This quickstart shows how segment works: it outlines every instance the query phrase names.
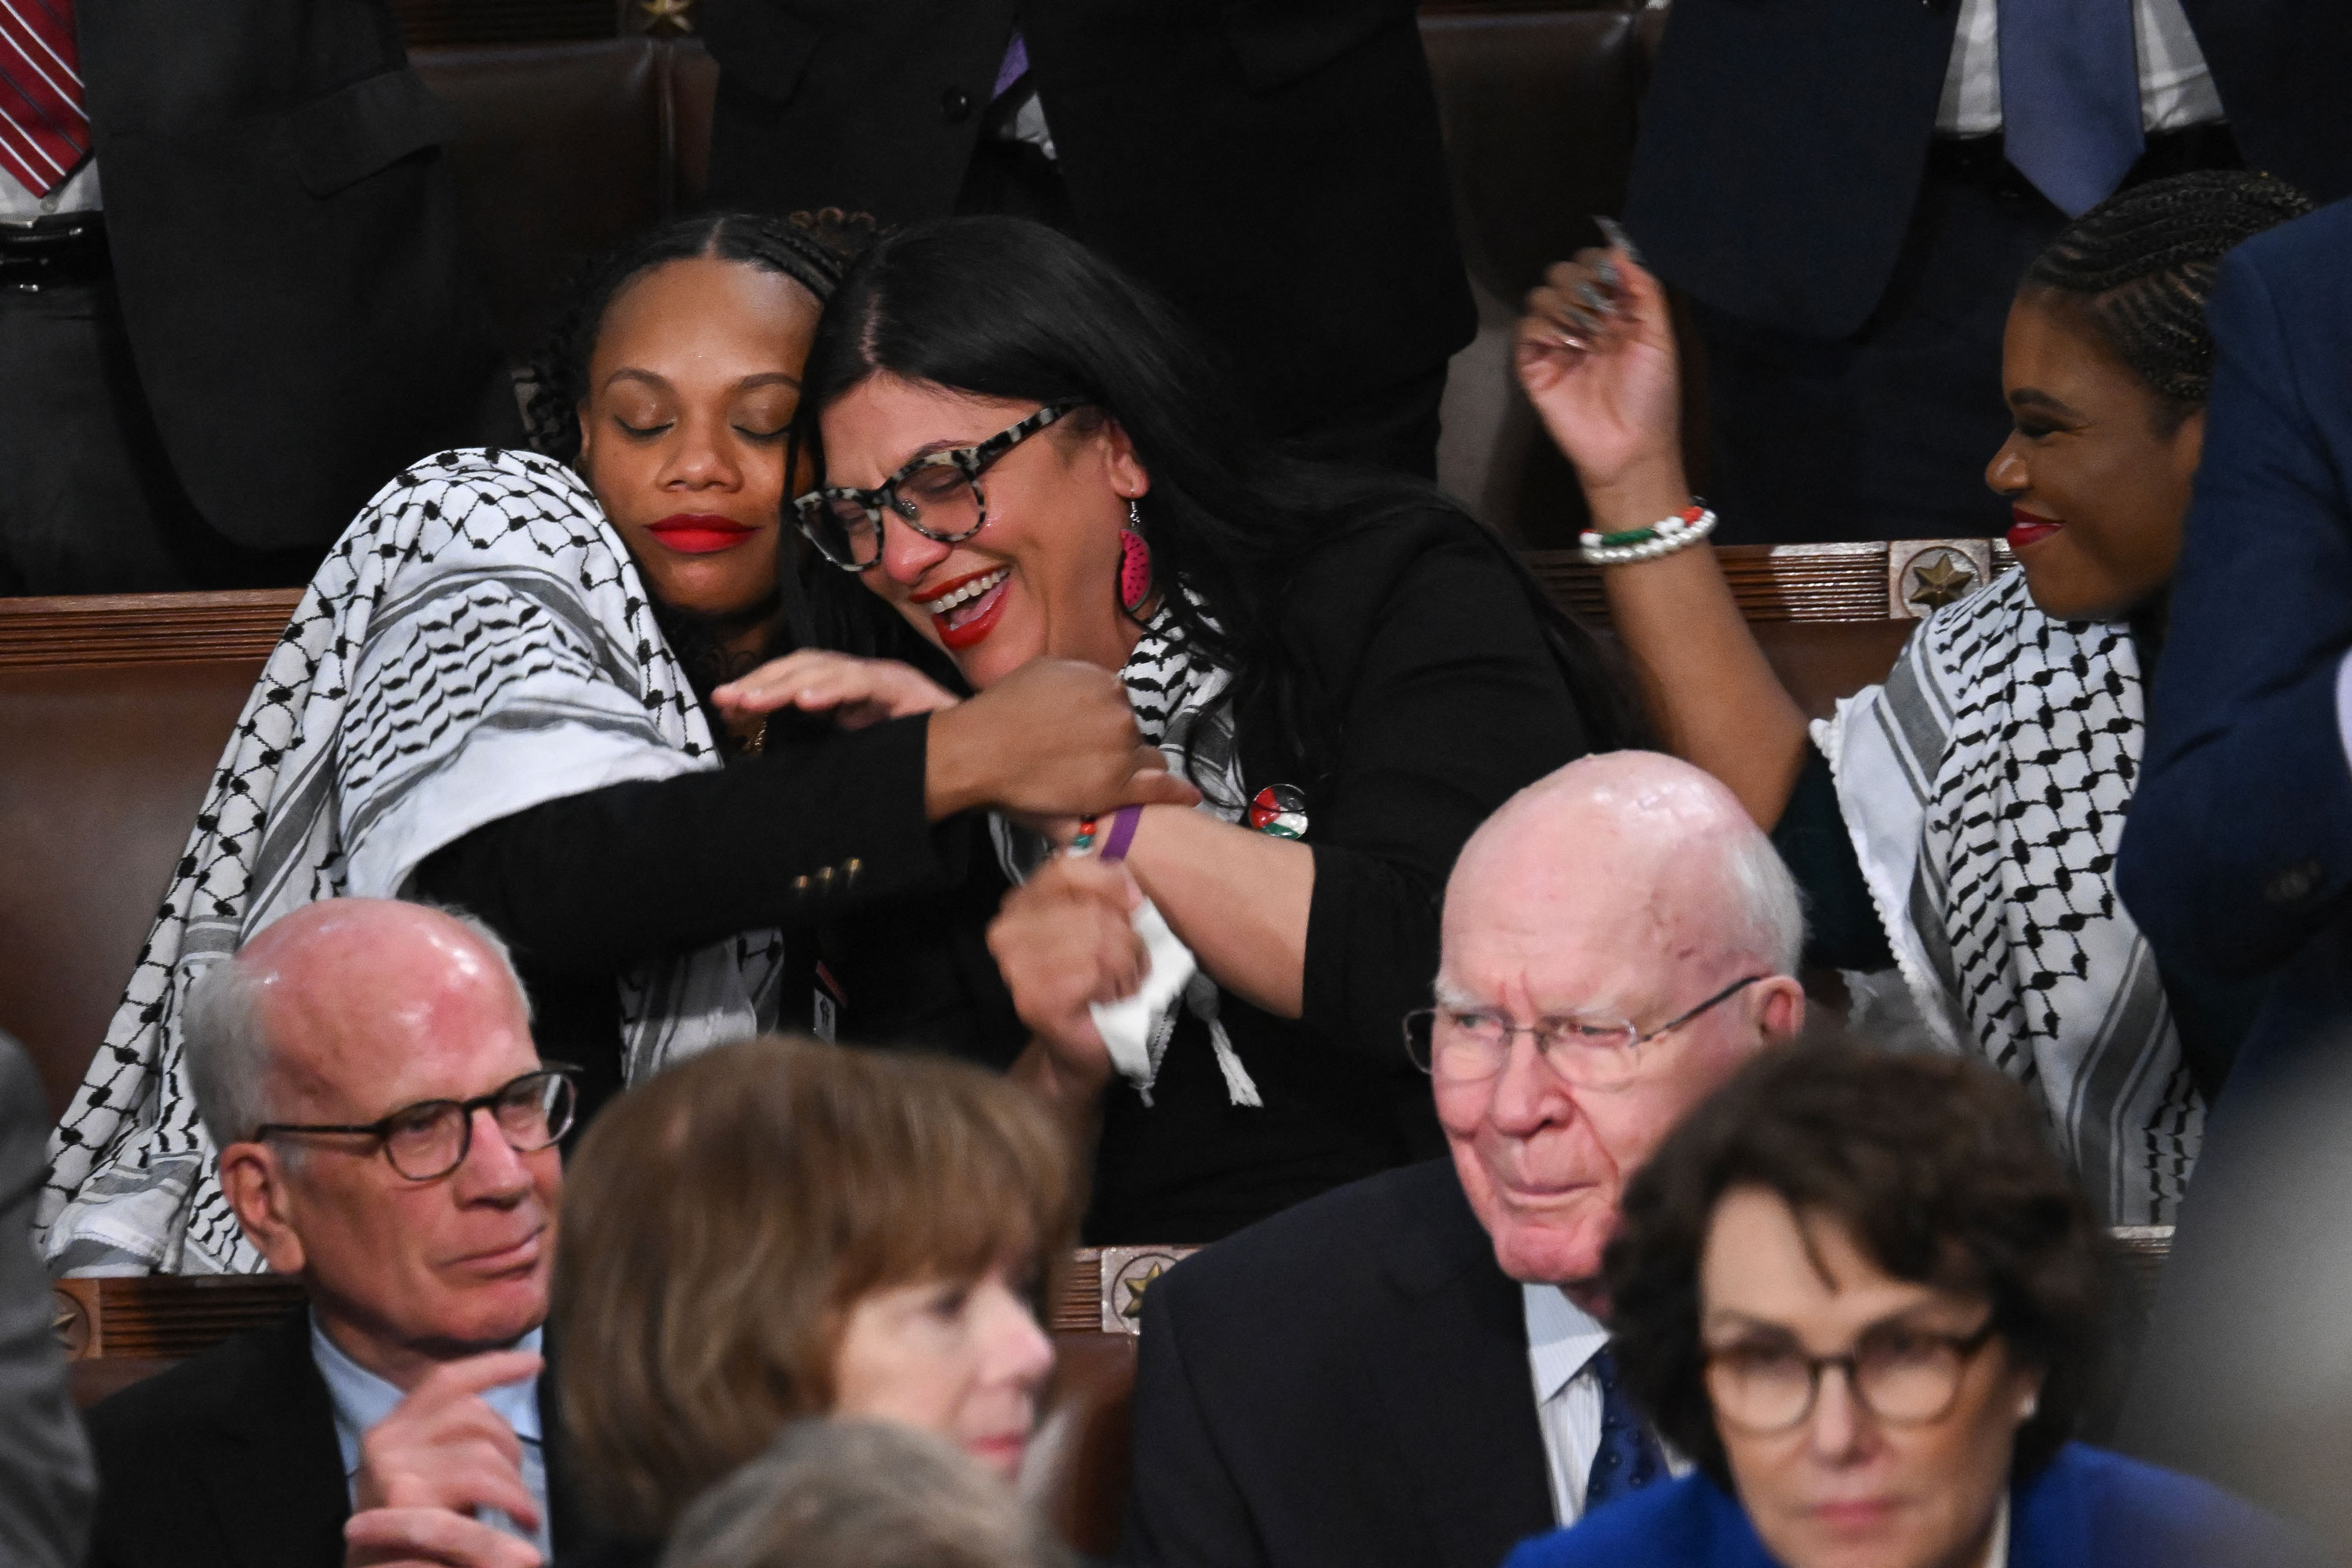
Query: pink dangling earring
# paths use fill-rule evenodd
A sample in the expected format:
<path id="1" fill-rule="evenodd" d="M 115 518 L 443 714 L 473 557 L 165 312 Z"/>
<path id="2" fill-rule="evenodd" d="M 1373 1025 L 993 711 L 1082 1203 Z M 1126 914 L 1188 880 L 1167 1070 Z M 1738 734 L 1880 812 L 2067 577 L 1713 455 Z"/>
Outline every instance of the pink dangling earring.
<path id="1" fill-rule="evenodd" d="M 1121 604 L 1130 615 L 1137 613 L 1150 596 L 1152 583 L 1150 548 L 1139 532 L 1140 521 L 1139 504 L 1131 498 L 1129 509 L 1129 526 L 1120 531 L 1121 563 L 1119 580 Z"/>

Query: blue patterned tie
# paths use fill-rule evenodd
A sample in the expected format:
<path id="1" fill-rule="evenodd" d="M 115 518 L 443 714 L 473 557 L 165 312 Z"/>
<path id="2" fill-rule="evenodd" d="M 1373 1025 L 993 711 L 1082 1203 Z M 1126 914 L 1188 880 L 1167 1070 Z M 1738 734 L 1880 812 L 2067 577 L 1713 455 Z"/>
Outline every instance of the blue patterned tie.
<path id="1" fill-rule="evenodd" d="M 2005 150 L 2008 160 L 2069 216 L 2075 216 L 2114 193 L 2144 149 L 2132 0 L 1998 0 L 1998 40 Z"/>
<path id="2" fill-rule="evenodd" d="M 1602 1402 L 1600 1443 L 1588 1474 L 1584 1507 L 1587 1513 L 1617 1497 L 1630 1493 L 1667 1476 L 1663 1452 L 1621 1387 L 1612 1352 L 1604 1348 L 1589 1363 L 1600 1386 Z"/>

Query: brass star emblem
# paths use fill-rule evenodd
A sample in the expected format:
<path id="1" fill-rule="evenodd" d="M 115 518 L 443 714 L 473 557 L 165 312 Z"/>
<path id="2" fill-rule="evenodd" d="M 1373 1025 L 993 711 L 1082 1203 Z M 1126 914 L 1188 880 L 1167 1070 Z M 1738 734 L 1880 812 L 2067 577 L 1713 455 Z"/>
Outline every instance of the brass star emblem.
<path id="1" fill-rule="evenodd" d="M 1139 1315 L 1148 1286 L 1165 1273 L 1166 1264 L 1155 1261 L 1148 1273 L 1139 1278 L 1130 1278 L 1121 1282 L 1128 1292 L 1128 1300 L 1121 1310 L 1121 1316 L 1134 1319 Z"/>
<path id="2" fill-rule="evenodd" d="M 1943 550 L 1924 563 L 1915 563 L 1911 574 L 1913 588 L 1907 602 L 1927 610 L 1939 609 L 1968 595 L 1976 585 L 1977 575 L 1972 567 L 1955 552 Z"/>
<path id="3" fill-rule="evenodd" d="M 691 33 L 694 29 L 689 16 L 694 0 L 640 0 L 640 8 L 647 19 L 642 29 L 649 33 L 667 27 L 680 33 Z"/>

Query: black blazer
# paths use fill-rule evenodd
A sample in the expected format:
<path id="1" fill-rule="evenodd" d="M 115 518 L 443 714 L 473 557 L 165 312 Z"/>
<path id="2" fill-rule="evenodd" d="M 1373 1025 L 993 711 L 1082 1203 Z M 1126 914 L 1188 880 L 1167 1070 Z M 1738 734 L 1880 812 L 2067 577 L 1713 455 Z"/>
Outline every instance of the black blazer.
<path id="1" fill-rule="evenodd" d="M 139 376 L 176 476 L 213 527 L 249 548 L 292 547 L 331 541 L 368 496 L 408 463 L 437 448 L 520 432 L 486 310 L 461 266 L 458 213 L 443 152 L 457 122 L 410 67 L 385 0 L 79 0 L 76 24 L 117 288 Z"/>
<path id="2" fill-rule="evenodd" d="M 1810 335 L 1841 338 L 1858 330 L 1886 289 L 1924 174 L 1959 6 L 1949 0 L 1675 0 L 1645 101 L 1629 189 L 1628 226 L 1664 276 L 1712 306 L 1745 319 Z M 2352 193 L 2352 119 L 2341 86 L 2352 77 L 2352 35 L 2340 0 L 2183 0 L 2248 166 L 2274 172 L 2322 200 Z"/>
<path id="3" fill-rule="evenodd" d="M 1081 238 L 1173 300 L 1233 355 L 1261 410 L 1280 430 L 1439 366 L 1472 336 L 1475 323 L 1456 242 L 1433 87 L 1411 0 L 704 0 L 702 26 L 721 73 L 713 113 L 709 197 L 714 205 L 779 212 L 838 205 L 900 224 L 951 213 L 1017 14 Z"/>
<path id="4" fill-rule="evenodd" d="M 1504 1275 L 1447 1160 L 1360 1181 L 1265 1222 L 1181 1263 L 1151 1286 L 1143 1311 L 1133 1423 L 1133 1476 L 1119 1560 L 1135 1564 L 1235 1568 L 1278 1563 L 1289 1568 L 1494 1568 L 1514 1543 L 1555 1524 L 1528 1353 L 1521 1288 Z"/>
<path id="5" fill-rule="evenodd" d="M 100 1479 L 99 1513 L 90 1560 L 94 1568 L 337 1568 L 345 1560 L 342 1527 L 352 1513 L 330 1393 L 311 1354 L 307 1306 L 274 1326 L 248 1331 L 108 1398 L 87 1413 Z M 559 1552 L 597 1541 L 578 1510 L 562 1454 L 551 1367 L 539 1384 L 549 1484 L 551 1540 Z"/>

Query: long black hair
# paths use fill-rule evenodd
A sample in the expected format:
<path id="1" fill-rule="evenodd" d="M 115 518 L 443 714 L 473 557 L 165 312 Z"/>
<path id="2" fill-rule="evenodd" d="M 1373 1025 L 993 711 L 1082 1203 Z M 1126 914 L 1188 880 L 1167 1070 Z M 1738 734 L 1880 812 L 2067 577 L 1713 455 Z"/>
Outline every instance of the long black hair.
<path id="1" fill-rule="evenodd" d="M 631 282 L 668 262 L 702 258 L 740 263 L 792 279 L 822 302 L 831 298 L 857 250 L 872 239 L 872 219 L 828 209 L 778 217 L 736 212 L 687 216 L 646 230 L 589 263 L 574 284 L 568 308 L 529 370 L 524 422 L 532 448 L 576 467 L 582 447 L 578 409 L 590 392 L 590 366 L 613 300 Z M 762 658 L 789 651 L 793 628 L 783 623 L 767 649 L 747 660 L 727 655 L 729 626 L 654 598 L 650 607 L 719 736 L 728 733 L 708 700 L 709 691 Z M 754 622 L 773 615 L 791 579 L 782 571 L 777 594 L 747 614 Z"/>
<path id="2" fill-rule="evenodd" d="M 1228 698 L 1238 713 L 1268 705 L 1279 733 L 1270 737 L 1311 781 L 1327 777 L 1336 748 L 1335 714 L 1283 643 L 1283 614 L 1307 555 L 1345 529 L 1410 514 L 1464 513 L 1433 487 L 1408 477 L 1314 461 L 1262 434 L 1192 331 L 1160 300 L 1077 242 L 1041 224 L 1000 216 L 942 219 L 887 235 L 867 248 L 834 293 L 812 344 L 793 440 L 824 471 L 820 415 L 827 405 L 877 372 L 982 396 L 1027 402 L 1078 404 L 1118 422 L 1153 482 L 1138 508 L 1158 583 L 1188 588 L 1160 596 L 1182 634 L 1206 657 L 1234 672 Z M 1622 744 L 1641 731 L 1637 712 L 1613 665 L 1590 634 L 1559 609 L 1507 548 L 1471 524 L 1518 581 L 1543 627 L 1595 748 Z M 811 562 L 812 637 L 830 646 L 904 655 L 913 638 L 878 599 L 830 565 Z"/>
<path id="3" fill-rule="evenodd" d="M 2146 383 L 2160 401 L 2159 432 L 2168 435 L 2207 402 L 2216 349 L 2204 315 L 2225 253 L 2250 237 L 2315 209 L 2297 189 L 2271 176 L 2243 172 L 2206 171 L 2186 174 L 2134 186 L 2091 208 L 2063 230 L 2028 269 L 2020 292 L 2068 296 L 2083 305 L 2102 342 Z"/>

